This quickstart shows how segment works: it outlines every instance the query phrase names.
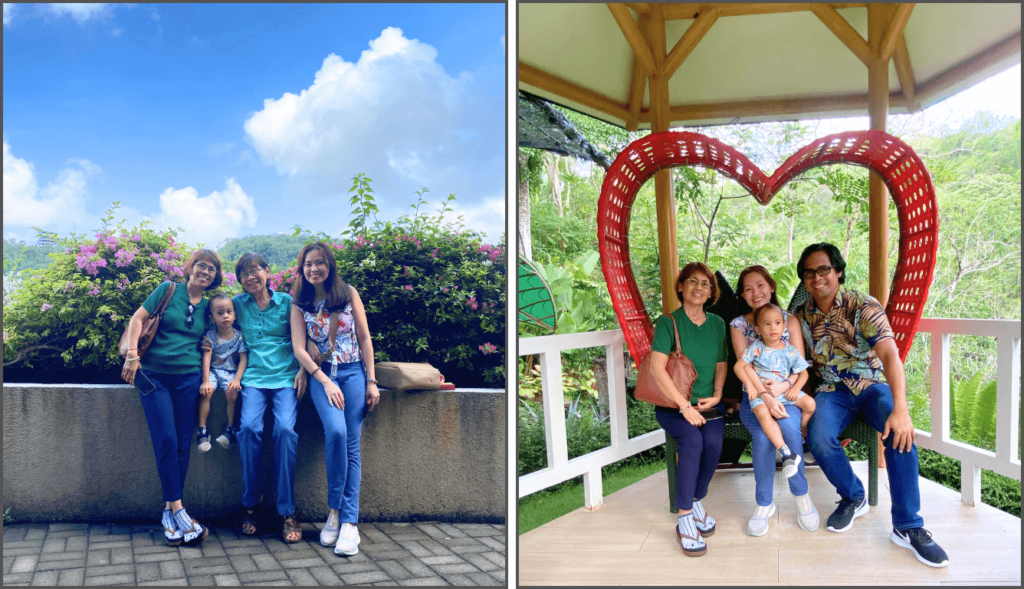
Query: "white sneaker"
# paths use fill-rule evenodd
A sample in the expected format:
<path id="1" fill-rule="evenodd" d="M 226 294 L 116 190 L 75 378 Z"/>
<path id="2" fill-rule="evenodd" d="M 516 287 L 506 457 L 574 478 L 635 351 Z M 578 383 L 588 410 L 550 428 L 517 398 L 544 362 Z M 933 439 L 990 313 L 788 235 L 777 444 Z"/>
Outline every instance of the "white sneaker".
<path id="1" fill-rule="evenodd" d="M 810 532 L 815 531 L 819 526 L 819 515 L 808 494 L 795 497 L 798 512 L 797 519 L 799 526 L 804 530 Z"/>
<path id="2" fill-rule="evenodd" d="M 338 516 L 336 512 L 332 510 L 329 514 L 326 522 L 320 533 L 320 543 L 324 546 L 334 546 L 339 538 L 340 528 L 338 520 Z"/>
<path id="3" fill-rule="evenodd" d="M 350 556 L 358 554 L 358 546 L 360 539 L 357 527 L 353 524 L 347 523 L 342 523 L 340 530 L 335 546 L 335 554 L 339 555 Z"/>
<path id="4" fill-rule="evenodd" d="M 776 507 L 773 501 L 771 505 L 766 507 L 758 506 L 754 514 L 748 522 L 746 530 L 749 535 L 757 537 L 763 536 L 768 532 L 769 526 L 769 519 L 776 513 Z"/>

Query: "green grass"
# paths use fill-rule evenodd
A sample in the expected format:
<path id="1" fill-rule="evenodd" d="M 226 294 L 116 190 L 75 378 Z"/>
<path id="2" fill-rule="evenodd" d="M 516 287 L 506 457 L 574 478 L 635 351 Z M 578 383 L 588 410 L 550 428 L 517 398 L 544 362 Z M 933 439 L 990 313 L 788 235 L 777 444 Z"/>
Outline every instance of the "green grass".
<path id="1" fill-rule="evenodd" d="M 540 491 L 519 500 L 519 535 L 525 533 L 584 506 L 584 493 L 581 476 L 552 489 Z M 606 496 L 665 469 L 664 463 L 660 461 L 647 464 L 622 466 L 610 474 L 602 473 L 603 493 Z"/>

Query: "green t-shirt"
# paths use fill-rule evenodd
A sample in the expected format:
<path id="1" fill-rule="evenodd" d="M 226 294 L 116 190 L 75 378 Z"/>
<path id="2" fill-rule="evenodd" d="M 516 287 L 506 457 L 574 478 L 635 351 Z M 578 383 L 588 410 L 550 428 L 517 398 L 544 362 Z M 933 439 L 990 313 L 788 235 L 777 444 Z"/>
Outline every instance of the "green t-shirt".
<path id="1" fill-rule="evenodd" d="M 698 327 L 689 318 L 682 307 L 671 313 L 678 326 L 681 350 L 693 363 L 697 373 L 697 378 L 693 386 L 691 397 L 691 404 L 696 405 L 698 399 L 712 397 L 714 390 L 715 369 L 717 362 L 727 362 L 726 333 L 725 323 L 722 318 L 712 313 L 706 313 L 706 321 Z M 655 328 L 652 350 L 668 355 L 676 345 L 671 325 L 667 320 L 662 318 L 658 322 Z"/>
<path id="2" fill-rule="evenodd" d="M 144 369 L 167 374 L 184 374 L 200 370 L 201 358 L 198 345 L 206 330 L 205 319 L 209 302 L 204 297 L 195 307 L 191 329 L 186 322 L 190 302 L 186 284 L 176 284 L 175 289 L 157 329 L 154 339 L 142 359 L 141 364 Z M 155 311 L 169 286 L 169 282 L 164 282 L 151 293 L 142 306 L 152 315 Z"/>
<path id="3" fill-rule="evenodd" d="M 262 311 L 249 293 L 243 293 L 233 298 L 237 322 L 240 326 L 247 346 L 249 350 L 247 367 L 242 378 L 242 385 L 260 388 L 281 388 L 294 386 L 294 379 L 299 369 L 299 364 L 295 358 L 291 340 L 290 317 L 292 298 L 290 294 L 276 292 L 268 287 L 271 297 L 270 301 Z"/>

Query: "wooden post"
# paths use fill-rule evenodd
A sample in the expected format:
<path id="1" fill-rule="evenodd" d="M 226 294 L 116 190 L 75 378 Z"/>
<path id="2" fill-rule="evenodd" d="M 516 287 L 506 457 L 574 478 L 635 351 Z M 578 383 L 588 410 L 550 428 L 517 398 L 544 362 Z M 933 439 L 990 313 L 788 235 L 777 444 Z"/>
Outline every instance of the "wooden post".
<path id="1" fill-rule="evenodd" d="M 657 215 L 660 275 L 663 313 L 669 313 L 681 306 L 675 294 L 675 284 L 679 269 L 674 198 L 672 188 L 672 170 L 667 169 L 658 171 L 655 175 L 656 209 Z M 655 71 L 650 77 L 649 83 L 652 118 L 652 132 L 660 132 L 669 130 L 669 95 L 668 86 L 669 76 L 665 69 L 666 54 L 665 19 L 660 6 L 652 6 L 652 12 L 649 24 L 649 36 L 655 64 Z"/>
<path id="2" fill-rule="evenodd" d="M 888 213 L 887 190 L 881 177 L 870 171 L 869 176 L 869 292 L 884 307 L 887 301 L 888 291 Z M 886 124 L 889 94 L 888 81 L 888 59 L 883 59 L 881 55 L 883 36 L 885 32 L 890 10 L 887 4 L 869 4 L 867 8 L 868 12 L 868 42 L 872 55 L 872 60 L 868 68 L 868 89 L 870 130 L 886 131 Z M 879 469 L 885 467 L 883 444 L 879 433 L 878 460 Z"/>

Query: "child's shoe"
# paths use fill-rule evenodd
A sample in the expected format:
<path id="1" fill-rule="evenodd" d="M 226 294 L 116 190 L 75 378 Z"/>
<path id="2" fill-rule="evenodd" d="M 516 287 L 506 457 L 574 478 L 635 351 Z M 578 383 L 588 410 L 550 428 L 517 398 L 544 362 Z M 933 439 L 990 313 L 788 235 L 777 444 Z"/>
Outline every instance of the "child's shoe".
<path id="1" fill-rule="evenodd" d="M 792 478 L 798 471 L 798 466 L 801 460 L 800 456 L 792 453 L 787 456 L 784 456 L 783 463 L 782 473 L 785 478 Z"/>
<path id="2" fill-rule="evenodd" d="M 205 453 L 211 449 L 210 436 L 206 427 L 200 426 L 197 437 L 197 448 L 201 453 Z"/>
<path id="3" fill-rule="evenodd" d="M 166 545 L 174 547 L 180 546 L 183 542 L 183 534 L 177 527 L 176 522 L 170 509 L 164 509 L 162 515 L 162 523 L 164 530 Z"/>
<path id="4" fill-rule="evenodd" d="M 234 426 L 226 426 L 224 433 L 215 440 L 219 445 L 226 449 L 230 448 L 236 442 L 236 432 Z"/>

